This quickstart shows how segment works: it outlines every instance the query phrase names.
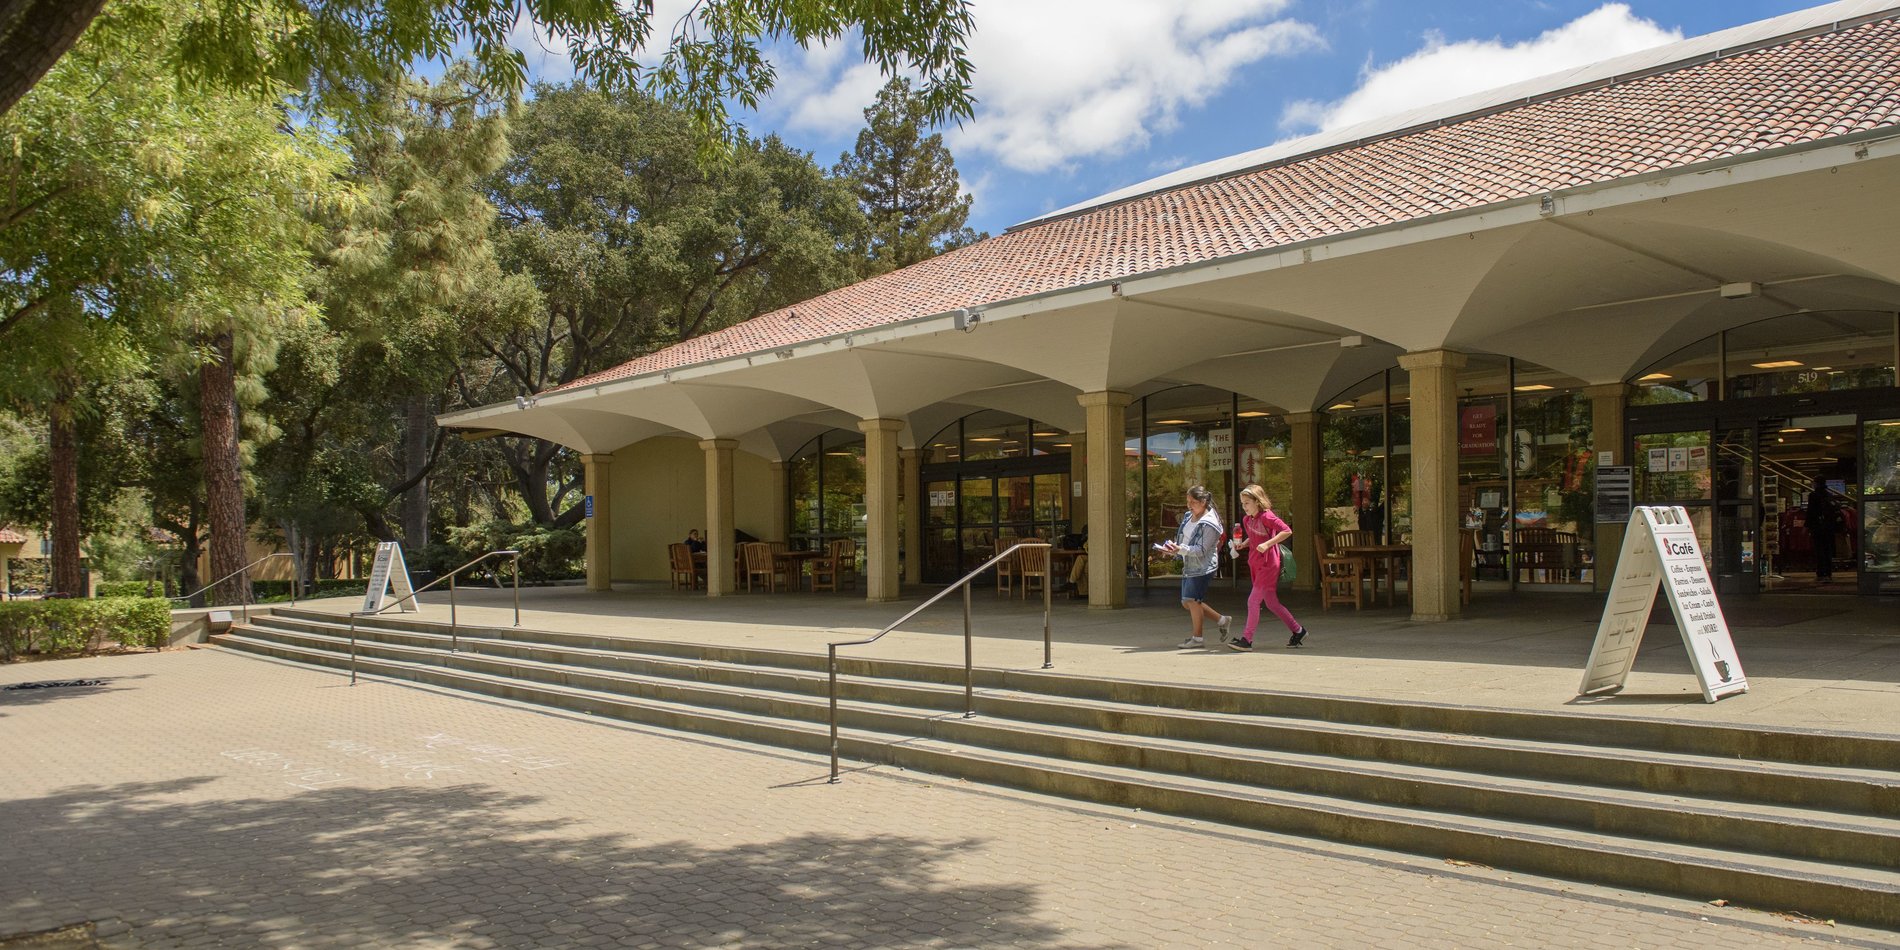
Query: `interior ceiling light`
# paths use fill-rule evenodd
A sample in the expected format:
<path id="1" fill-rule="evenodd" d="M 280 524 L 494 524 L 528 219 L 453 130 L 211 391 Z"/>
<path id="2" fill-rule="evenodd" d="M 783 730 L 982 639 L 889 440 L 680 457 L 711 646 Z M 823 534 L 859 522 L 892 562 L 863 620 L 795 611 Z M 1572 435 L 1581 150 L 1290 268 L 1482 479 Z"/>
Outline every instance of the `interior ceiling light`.
<path id="1" fill-rule="evenodd" d="M 1520 392 L 1545 391 L 1555 388 L 1546 384 L 1528 384 L 1513 387 L 1514 390 Z"/>
<path id="2" fill-rule="evenodd" d="M 1268 460 L 1282 460 L 1287 457 L 1284 455 L 1269 455 L 1267 456 L 1263 456 L 1263 459 Z"/>
<path id="3" fill-rule="evenodd" d="M 1170 419 L 1166 420 L 1157 420 L 1156 424 L 1161 425 L 1185 425 L 1190 424 L 1190 420 L 1180 419 Z"/>
<path id="4" fill-rule="evenodd" d="M 1072 443 L 1053 443 L 1054 447 L 1072 447 Z"/>
<path id="5" fill-rule="evenodd" d="M 1037 437 L 1054 437 L 1064 434 L 1056 431 L 1038 431 L 1031 433 Z"/>
<path id="6" fill-rule="evenodd" d="M 1802 427 L 1785 427 L 1779 430 L 1781 433 L 1795 433 L 1808 431 Z"/>
<path id="7" fill-rule="evenodd" d="M 967 440 L 973 442 L 991 443 L 1004 441 L 1002 438 L 996 437 L 972 437 Z"/>
<path id="8" fill-rule="evenodd" d="M 1670 374 L 1660 372 L 1648 374 L 1638 378 L 1639 382 L 1645 381 L 1662 380 L 1673 378 Z"/>
<path id="9" fill-rule="evenodd" d="M 1242 411 L 1236 415 L 1240 418 L 1256 418 L 1268 416 L 1270 413 L 1263 411 L 1253 411 Z"/>
<path id="10" fill-rule="evenodd" d="M 1327 410 L 1338 410 L 1355 408 L 1352 403 L 1340 403 L 1329 406 Z"/>
<path id="11" fill-rule="evenodd" d="M 1759 362 L 1751 364 L 1754 368 L 1769 369 L 1780 369 L 1785 368 L 1800 367 L 1804 365 L 1802 362 L 1794 360 L 1779 360 L 1775 361 Z"/>
<path id="12" fill-rule="evenodd" d="M 1829 371 L 1834 368 L 1830 366 L 1813 366 L 1812 369 L 1818 371 Z"/>

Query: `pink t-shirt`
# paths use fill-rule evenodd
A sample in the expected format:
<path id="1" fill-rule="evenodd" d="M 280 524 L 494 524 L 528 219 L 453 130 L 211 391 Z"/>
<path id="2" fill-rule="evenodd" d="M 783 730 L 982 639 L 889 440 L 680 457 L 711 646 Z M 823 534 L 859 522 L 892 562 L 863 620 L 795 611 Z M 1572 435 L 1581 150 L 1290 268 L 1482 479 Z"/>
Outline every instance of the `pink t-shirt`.
<path id="1" fill-rule="evenodd" d="M 1258 514 L 1243 518 L 1250 569 L 1257 575 L 1262 568 L 1277 571 L 1279 556 L 1277 548 L 1270 548 L 1264 552 L 1258 550 L 1258 545 L 1280 532 L 1290 530 L 1289 526 L 1271 510 L 1264 510 Z"/>

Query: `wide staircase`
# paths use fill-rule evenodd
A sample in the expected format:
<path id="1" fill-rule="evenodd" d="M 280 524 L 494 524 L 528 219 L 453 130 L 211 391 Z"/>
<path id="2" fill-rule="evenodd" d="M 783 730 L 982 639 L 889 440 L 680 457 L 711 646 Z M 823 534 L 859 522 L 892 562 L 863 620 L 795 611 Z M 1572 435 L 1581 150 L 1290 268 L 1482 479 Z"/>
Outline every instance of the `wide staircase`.
<path id="1" fill-rule="evenodd" d="M 1591 715 L 1541 713 L 1083 678 L 1039 671 L 976 670 L 975 717 L 964 718 L 963 667 L 848 656 L 840 658 L 840 746 L 843 757 L 1099 802 L 1636 889 L 1900 930 L 1900 739 Z M 525 630 L 462 627 L 455 653 L 445 624 L 374 617 L 358 624 L 358 668 L 367 675 L 406 680 L 636 722 L 817 752 L 829 747 L 827 681 L 823 655 Z M 212 639 L 226 648 L 340 669 L 348 667 L 348 622 L 332 613 L 280 608 Z"/>

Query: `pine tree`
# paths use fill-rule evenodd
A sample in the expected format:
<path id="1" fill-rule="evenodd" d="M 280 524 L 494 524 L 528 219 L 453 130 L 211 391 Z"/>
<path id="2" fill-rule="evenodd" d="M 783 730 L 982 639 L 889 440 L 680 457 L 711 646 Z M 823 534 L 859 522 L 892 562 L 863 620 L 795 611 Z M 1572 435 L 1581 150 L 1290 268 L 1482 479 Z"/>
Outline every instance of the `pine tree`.
<path id="1" fill-rule="evenodd" d="M 959 176 L 941 133 L 925 134 L 929 113 L 924 100 L 913 92 L 908 79 L 895 78 L 884 86 L 875 104 L 864 111 L 867 127 L 859 132 L 853 151 L 842 156 L 833 173 L 851 181 L 870 223 L 871 236 L 867 254 L 866 276 L 894 270 L 987 237 L 965 226 L 971 206 L 971 196 L 961 193 Z"/>

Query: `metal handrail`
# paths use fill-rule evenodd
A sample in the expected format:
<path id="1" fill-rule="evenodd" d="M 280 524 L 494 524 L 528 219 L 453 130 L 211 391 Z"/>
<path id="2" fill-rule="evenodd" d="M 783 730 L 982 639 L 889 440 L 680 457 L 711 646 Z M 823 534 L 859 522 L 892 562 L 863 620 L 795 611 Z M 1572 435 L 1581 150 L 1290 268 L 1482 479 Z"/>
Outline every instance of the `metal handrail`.
<path id="1" fill-rule="evenodd" d="M 875 642 L 958 588 L 963 589 L 963 621 L 965 653 L 964 683 L 965 687 L 965 718 L 974 717 L 973 650 L 970 582 L 996 564 L 1025 548 L 1054 548 L 1050 542 L 1021 542 L 999 553 L 868 638 L 828 643 L 830 783 L 839 782 L 838 677 L 837 651 L 841 647 L 867 645 Z M 1053 558 L 1045 564 L 1043 641 L 1044 645 L 1044 669 L 1052 668 L 1051 616 L 1053 599 Z"/>
<path id="2" fill-rule="evenodd" d="M 355 686 L 357 679 L 357 621 L 359 617 L 376 615 L 414 599 L 424 592 L 448 580 L 451 597 L 451 653 L 459 651 L 459 628 L 457 620 L 456 578 L 464 571 L 496 556 L 509 556 L 511 560 L 514 592 L 514 627 L 520 627 L 520 593 L 519 550 L 505 549 L 488 552 L 476 558 L 402 597 L 371 611 L 354 611 L 350 613 L 350 683 Z"/>
<path id="3" fill-rule="evenodd" d="M 293 559 L 293 575 L 289 587 L 292 606 L 296 604 L 296 593 L 299 581 L 300 565 L 296 554 L 292 552 L 276 552 L 262 557 L 188 594 L 182 596 L 167 598 L 168 601 L 188 601 L 247 571 L 275 557 L 288 557 Z M 249 621 L 248 612 L 254 593 L 247 583 L 241 605 L 245 621 Z"/>

